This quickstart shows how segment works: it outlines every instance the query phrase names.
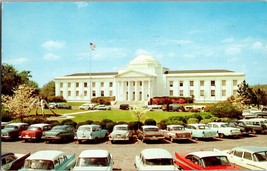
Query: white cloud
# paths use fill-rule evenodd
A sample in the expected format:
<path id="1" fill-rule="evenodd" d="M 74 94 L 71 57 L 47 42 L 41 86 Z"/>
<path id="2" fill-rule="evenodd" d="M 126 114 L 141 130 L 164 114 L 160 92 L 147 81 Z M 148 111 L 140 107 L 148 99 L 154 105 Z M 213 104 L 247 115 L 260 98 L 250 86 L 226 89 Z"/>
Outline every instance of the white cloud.
<path id="1" fill-rule="evenodd" d="M 229 48 L 228 48 L 224 51 L 225 55 L 231 56 L 240 54 L 241 53 L 241 49 L 237 47 L 231 47 Z"/>
<path id="2" fill-rule="evenodd" d="M 6 63 L 14 65 L 18 65 L 26 63 L 29 61 L 28 58 L 22 57 L 17 58 L 11 59 L 3 60 L 3 63 Z"/>
<path id="3" fill-rule="evenodd" d="M 89 6 L 88 5 L 88 3 L 86 2 L 75 2 L 75 3 L 79 9 L 82 8 Z"/>
<path id="4" fill-rule="evenodd" d="M 261 42 L 257 41 L 258 42 L 254 42 L 252 45 L 252 48 L 255 49 L 260 49 L 264 46 L 263 45 Z"/>
<path id="5" fill-rule="evenodd" d="M 58 49 L 66 47 L 65 46 L 65 42 L 60 41 L 56 41 L 51 40 L 44 42 L 41 46 L 46 49 Z"/>
<path id="6" fill-rule="evenodd" d="M 47 53 L 44 57 L 45 60 L 51 61 L 60 59 L 60 57 L 54 54 L 50 53 L 48 55 Z"/>
<path id="7" fill-rule="evenodd" d="M 222 43 L 230 43 L 234 42 L 234 38 L 230 37 L 228 38 L 227 38 L 223 40 L 222 39 Z"/>

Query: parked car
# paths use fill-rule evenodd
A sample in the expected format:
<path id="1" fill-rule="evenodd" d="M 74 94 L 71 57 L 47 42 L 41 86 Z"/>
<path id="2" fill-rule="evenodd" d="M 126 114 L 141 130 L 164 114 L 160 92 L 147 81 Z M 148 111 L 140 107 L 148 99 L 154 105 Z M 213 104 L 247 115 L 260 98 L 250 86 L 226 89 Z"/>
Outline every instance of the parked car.
<path id="1" fill-rule="evenodd" d="M 47 105 L 49 105 L 49 108 L 53 109 L 57 108 L 57 103 L 53 102 L 51 102 Z"/>
<path id="2" fill-rule="evenodd" d="M 10 123 L 6 125 L 5 128 L 1 130 L 1 140 L 12 139 L 13 139 L 17 140 L 19 137 L 22 131 L 26 130 L 29 126 L 29 124 L 27 123 Z"/>
<path id="3" fill-rule="evenodd" d="M 210 128 L 216 131 L 218 131 L 219 137 L 222 138 L 226 136 L 231 137 L 236 137 L 241 135 L 241 132 L 239 128 L 235 128 L 231 127 L 226 123 L 222 122 L 211 122 L 207 124 Z"/>
<path id="4" fill-rule="evenodd" d="M 235 164 L 241 167 L 251 170 L 267 170 L 267 147 L 249 146 L 238 146 L 240 147 L 236 147 L 230 150 L 222 150 L 214 149 L 215 151 L 219 151 L 224 153 L 227 155 L 230 162 Z"/>
<path id="5" fill-rule="evenodd" d="M 38 151 L 29 156 L 25 161 L 24 166 L 21 170 L 21 171 L 32 170 L 57 170 L 71 170 L 75 165 L 75 154 L 73 154 L 69 155 L 61 151 L 55 150 L 41 150 L 43 151 Z"/>
<path id="6" fill-rule="evenodd" d="M 108 136 L 108 131 L 106 129 L 102 129 L 100 125 L 94 124 L 90 124 L 92 125 L 82 125 L 78 127 L 75 138 L 74 139 L 79 143 L 83 142 L 81 141 L 85 141 L 94 140 L 96 142 L 101 139 L 107 138 Z"/>
<path id="7" fill-rule="evenodd" d="M 28 127 L 28 129 L 21 132 L 20 138 L 26 141 L 34 140 L 36 141 L 41 140 L 43 132 L 43 131 L 47 131 L 51 129 L 51 128 L 50 124 L 42 123 L 38 123 L 40 124 L 33 124 Z"/>
<path id="8" fill-rule="evenodd" d="M 185 130 L 184 126 L 180 125 L 167 125 L 167 128 L 165 132 L 164 131 L 164 136 L 165 138 L 170 140 L 172 142 L 178 140 L 190 140 L 192 137 L 192 133 L 190 131 L 186 130 Z"/>
<path id="9" fill-rule="evenodd" d="M 176 104 L 169 104 L 169 111 L 177 111 L 177 112 L 181 110 L 184 110 L 183 106 L 180 106 Z M 167 109 L 167 106 L 166 106 L 161 109 L 164 111 L 168 110 Z"/>
<path id="10" fill-rule="evenodd" d="M 72 106 L 71 106 L 67 104 L 57 104 L 56 107 L 58 109 L 72 109 Z"/>
<path id="11" fill-rule="evenodd" d="M 73 126 L 69 125 L 56 125 L 58 126 L 54 126 L 51 130 L 47 131 L 44 131 L 43 134 L 42 139 L 45 140 L 46 143 L 48 143 L 52 141 L 64 141 L 64 142 L 69 140 L 70 141 L 74 139 L 75 134 L 75 130 Z"/>
<path id="12" fill-rule="evenodd" d="M 218 152 L 210 151 L 197 151 L 199 152 L 194 152 L 187 154 L 179 154 L 175 151 L 174 165 L 180 169 L 178 170 L 240 170 L 240 168 L 236 166 L 231 164 L 228 159 L 226 154 Z"/>
<path id="13" fill-rule="evenodd" d="M 125 124 L 118 124 L 120 125 L 116 125 L 113 127 L 113 131 L 111 132 L 109 136 L 109 141 L 110 139 L 111 143 L 114 143 L 116 141 L 131 141 L 133 134 L 132 135 L 132 130 L 129 129 L 129 125 Z"/>
<path id="14" fill-rule="evenodd" d="M 111 110 L 111 107 L 107 105 L 97 105 L 99 106 L 95 106 L 94 109 L 97 110 Z"/>
<path id="15" fill-rule="evenodd" d="M 93 110 L 95 106 L 95 104 L 88 103 L 84 103 L 86 104 L 81 104 L 83 105 L 79 106 L 79 109 L 84 110 Z"/>
<path id="16" fill-rule="evenodd" d="M 5 128 L 5 126 L 6 126 L 10 123 L 8 122 L 1 122 L 1 130 Z"/>
<path id="17" fill-rule="evenodd" d="M 145 125 L 140 128 L 142 129 L 138 131 L 138 138 L 142 140 L 144 143 L 147 140 L 153 140 L 157 141 L 165 139 L 163 131 L 160 131 L 158 127 L 153 125 Z"/>
<path id="18" fill-rule="evenodd" d="M 210 127 L 209 127 L 205 124 L 188 124 L 186 130 L 190 131 L 192 134 L 192 138 L 197 139 L 195 140 L 200 139 L 215 139 L 219 137 L 218 132 L 214 130 L 210 129 Z"/>
<path id="19" fill-rule="evenodd" d="M 30 157 L 30 153 L 24 154 L 15 154 L 11 152 L 1 152 L 1 171 L 10 170 L 16 170 L 20 169 L 23 165 L 25 160 L 29 155 Z"/>
<path id="20" fill-rule="evenodd" d="M 124 110 L 129 110 L 130 108 L 129 104 L 120 104 L 120 105 L 119 109 Z"/>
<path id="21" fill-rule="evenodd" d="M 242 135 L 243 135 L 247 136 L 251 134 L 255 134 L 256 133 L 252 127 L 248 126 L 246 126 L 244 122 L 236 120 L 231 120 L 233 121 L 229 121 L 228 124 L 231 128 L 232 127 L 240 129 Z"/>
<path id="22" fill-rule="evenodd" d="M 159 105 L 154 104 L 150 105 L 147 105 L 147 108 L 154 110 L 155 109 L 162 109 L 162 105 Z"/>
<path id="23" fill-rule="evenodd" d="M 112 155 L 106 150 L 85 150 L 81 152 L 78 158 L 75 166 L 73 169 L 73 171 L 87 171 L 91 170 L 94 171 L 98 170 L 107 171 L 112 171 L 113 169 L 113 162 Z"/>
<path id="24" fill-rule="evenodd" d="M 134 165 L 138 171 L 149 170 L 158 170 L 162 171 L 165 170 L 169 171 L 174 170 L 179 170 L 174 166 L 173 162 L 173 158 L 171 154 L 167 150 L 159 148 L 148 148 L 150 149 L 146 149 L 142 150 L 140 154 L 135 157 L 135 163 Z"/>
<path id="25" fill-rule="evenodd" d="M 250 119 L 240 119 L 242 120 L 238 120 L 244 122 L 246 126 L 252 127 L 256 133 L 260 133 L 265 134 L 267 133 L 267 127 L 262 121 L 253 119 L 252 120 Z"/>

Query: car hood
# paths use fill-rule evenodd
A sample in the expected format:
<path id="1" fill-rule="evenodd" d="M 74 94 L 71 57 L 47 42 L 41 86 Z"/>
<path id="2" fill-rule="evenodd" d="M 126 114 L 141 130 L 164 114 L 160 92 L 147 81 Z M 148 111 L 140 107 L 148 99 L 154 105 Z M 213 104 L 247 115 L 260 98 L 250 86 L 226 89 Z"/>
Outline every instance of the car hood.
<path id="1" fill-rule="evenodd" d="M 103 171 L 112 171 L 113 170 L 111 166 L 103 167 L 93 167 L 95 166 L 89 167 L 77 167 L 77 166 L 73 168 L 73 171 L 89 171 L 87 170 L 100 171 L 100 170 Z"/>
<path id="2" fill-rule="evenodd" d="M 164 171 L 168 171 L 175 170 L 175 166 L 171 165 L 163 166 L 157 166 L 153 165 L 155 166 L 149 166 L 148 164 L 148 166 L 137 169 L 140 170 L 144 170 L 157 171 L 155 170 Z"/>
<path id="3" fill-rule="evenodd" d="M 3 129 L 2 128 L 1 133 L 6 133 L 10 132 L 19 131 L 16 129 Z"/>
<path id="4" fill-rule="evenodd" d="M 39 130 L 26 130 L 22 132 L 22 134 L 26 134 L 37 133 L 42 132 Z"/>
<path id="5" fill-rule="evenodd" d="M 63 130 L 50 130 L 52 131 L 48 131 L 44 132 L 44 135 L 57 135 L 58 133 L 67 132 Z"/>

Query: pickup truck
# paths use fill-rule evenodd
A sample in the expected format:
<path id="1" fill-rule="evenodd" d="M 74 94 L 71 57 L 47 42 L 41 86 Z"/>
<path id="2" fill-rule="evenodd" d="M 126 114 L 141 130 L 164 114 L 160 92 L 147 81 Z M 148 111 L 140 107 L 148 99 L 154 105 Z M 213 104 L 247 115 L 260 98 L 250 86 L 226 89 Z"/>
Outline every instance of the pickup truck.
<path id="1" fill-rule="evenodd" d="M 20 171 L 41 170 L 55 170 L 53 171 L 60 170 L 71 170 L 75 165 L 75 154 L 68 155 L 61 151 L 55 150 L 41 150 L 43 151 L 38 151 L 29 156 L 25 161 L 24 166 Z"/>
<path id="2" fill-rule="evenodd" d="M 78 142 L 76 143 L 81 143 L 83 141 L 95 140 L 95 144 L 99 139 L 103 139 L 108 137 L 108 131 L 106 129 L 102 129 L 100 125 L 94 124 L 90 124 L 92 125 L 83 125 L 79 126 L 76 132 L 76 136 L 73 138 Z"/>

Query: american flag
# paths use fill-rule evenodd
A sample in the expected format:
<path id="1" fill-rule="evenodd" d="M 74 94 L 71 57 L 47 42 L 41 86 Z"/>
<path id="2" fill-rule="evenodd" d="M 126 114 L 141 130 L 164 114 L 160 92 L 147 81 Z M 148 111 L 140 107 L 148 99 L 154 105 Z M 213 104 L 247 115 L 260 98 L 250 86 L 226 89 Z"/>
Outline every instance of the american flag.
<path id="1" fill-rule="evenodd" d="M 96 45 L 92 43 L 90 43 L 90 47 L 93 51 L 96 47 Z"/>

